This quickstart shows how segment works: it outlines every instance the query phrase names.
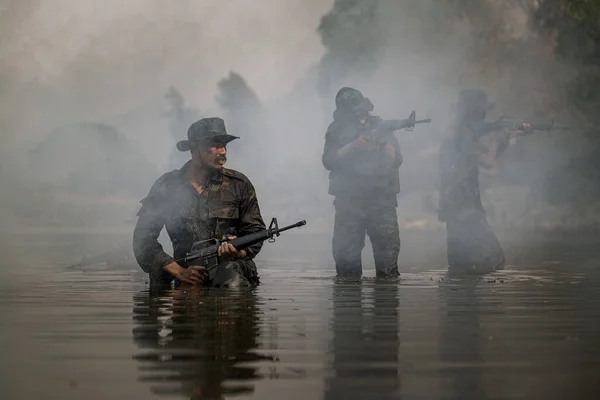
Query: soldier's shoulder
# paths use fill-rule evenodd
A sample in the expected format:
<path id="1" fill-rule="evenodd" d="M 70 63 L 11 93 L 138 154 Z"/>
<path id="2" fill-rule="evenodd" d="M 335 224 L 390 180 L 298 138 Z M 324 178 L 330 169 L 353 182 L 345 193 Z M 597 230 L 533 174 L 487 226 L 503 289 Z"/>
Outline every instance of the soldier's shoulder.
<path id="1" fill-rule="evenodd" d="M 342 130 L 344 126 L 344 123 L 340 121 L 334 120 L 329 124 L 327 129 L 326 132 L 327 135 L 332 135 L 336 134 Z"/>
<path id="2" fill-rule="evenodd" d="M 181 169 L 174 169 L 163 174 L 155 181 L 155 185 L 167 185 L 171 183 L 177 179 L 181 173 Z"/>
<path id="3" fill-rule="evenodd" d="M 250 181 L 248 177 L 239 171 L 227 168 L 223 168 L 222 170 L 221 168 L 221 174 L 225 176 L 233 179 L 239 181 L 250 183 Z"/>
<path id="4" fill-rule="evenodd" d="M 164 194 L 168 193 L 179 178 L 182 170 L 174 169 L 174 170 L 167 172 L 163 174 L 156 180 L 152 186 L 150 193 L 155 195 Z"/>

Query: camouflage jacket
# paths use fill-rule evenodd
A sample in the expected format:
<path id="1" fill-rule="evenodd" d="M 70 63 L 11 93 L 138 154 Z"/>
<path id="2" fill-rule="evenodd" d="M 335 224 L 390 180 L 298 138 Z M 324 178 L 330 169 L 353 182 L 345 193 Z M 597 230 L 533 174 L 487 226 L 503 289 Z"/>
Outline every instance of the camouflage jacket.
<path id="1" fill-rule="evenodd" d="M 445 221 L 451 218 L 456 218 L 465 211 L 474 210 L 485 213 L 481 200 L 479 180 L 479 155 L 486 150 L 479 141 L 481 137 L 497 129 L 495 123 L 464 123 L 454 127 L 450 137 L 444 140 L 440 148 L 439 157 L 440 188 L 439 195 L 438 220 Z"/>
<path id="2" fill-rule="evenodd" d="M 139 218 L 133 234 L 133 248 L 137 262 L 145 272 L 161 268 L 177 259 L 184 257 L 190 250 L 193 242 L 214 238 L 222 239 L 230 235 L 239 236 L 266 229 L 259 207 L 254 187 L 246 176 L 234 170 L 226 169 L 214 173 L 204 185 L 205 189 L 200 195 L 188 180 L 187 175 L 191 160 L 181 168 L 165 174 L 156 181 L 146 197 L 141 201 L 142 206 L 138 214 Z M 173 245 L 174 258 L 165 253 L 158 239 L 164 225 Z M 246 249 L 249 259 L 254 258 L 262 248 L 262 242 Z"/>
<path id="3" fill-rule="evenodd" d="M 356 139 L 361 133 L 362 127 L 358 124 L 334 114 L 334 120 L 329 126 L 326 133 L 322 161 L 323 166 L 330 172 L 329 194 L 350 198 L 389 195 L 395 197 L 400 191 L 399 169 L 402 163 L 401 147 L 392 131 L 384 137 L 385 142 L 392 144 L 396 151 L 396 156 L 394 162 L 391 166 L 386 164 L 382 148 L 374 148 L 367 151 L 358 152 L 338 160 L 337 150 Z"/>

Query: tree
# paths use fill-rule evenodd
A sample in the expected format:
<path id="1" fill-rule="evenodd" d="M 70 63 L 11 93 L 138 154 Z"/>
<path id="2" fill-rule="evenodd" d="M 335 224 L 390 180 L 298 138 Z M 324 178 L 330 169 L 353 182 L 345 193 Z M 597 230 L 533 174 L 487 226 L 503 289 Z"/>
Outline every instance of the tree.
<path id="1" fill-rule="evenodd" d="M 186 107 L 185 100 L 179 91 L 171 86 L 165 96 L 171 108 L 166 112 L 169 119 L 169 127 L 175 141 L 180 140 L 191 124 L 200 118 L 200 113 L 194 108 Z"/>
<path id="2" fill-rule="evenodd" d="M 248 126 L 253 130 L 259 121 L 260 117 L 264 112 L 262 104 L 258 97 L 242 76 L 234 72 L 230 71 L 228 76 L 220 80 L 217 84 L 219 91 L 216 99 L 221 108 L 225 111 L 226 115 L 227 123 L 231 128 L 232 132 L 236 132 L 240 134 L 246 131 Z"/>
<path id="3" fill-rule="evenodd" d="M 257 147 L 260 143 L 268 140 L 270 132 L 269 131 L 266 112 L 260 100 L 254 91 L 242 76 L 234 72 L 230 71 L 227 77 L 220 80 L 217 84 L 219 90 L 216 100 L 225 114 L 225 121 L 228 132 L 234 135 L 243 138 L 244 146 L 241 146 L 241 151 L 246 157 L 250 156 Z"/>
<path id="4" fill-rule="evenodd" d="M 339 83 L 355 72 L 367 74 L 375 70 L 377 63 L 376 59 L 381 46 L 381 32 L 378 27 L 377 18 L 377 11 L 380 0 L 335 0 L 332 9 L 321 18 L 318 30 L 326 52 L 320 63 L 319 86 L 322 95 L 329 97 L 333 91 L 337 90 Z"/>
<path id="5" fill-rule="evenodd" d="M 575 78 L 568 83 L 566 91 L 570 101 L 589 120 L 592 127 L 589 131 L 590 136 L 596 137 L 599 133 L 600 115 L 597 111 L 600 106 L 600 2 L 593 0 L 540 0 L 538 7 L 532 12 L 532 25 L 537 32 L 550 36 L 554 39 L 554 50 L 557 58 L 576 70 Z"/>
<path id="6" fill-rule="evenodd" d="M 171 108 L 166 112 L 169 119 L 169 127 L 174 143 L 185 138 L 187 130 L 191 124 L 201 118 L 199 111 L 194 108 L 187 107 L 185 103 L 185 99 L 179 91 L 171 86 L 165 96 Z M 169 156 L 168 165 L 168 169 L 178 169 L 190 159 L 189 153 L 183 153 L 173 147 Z"/>

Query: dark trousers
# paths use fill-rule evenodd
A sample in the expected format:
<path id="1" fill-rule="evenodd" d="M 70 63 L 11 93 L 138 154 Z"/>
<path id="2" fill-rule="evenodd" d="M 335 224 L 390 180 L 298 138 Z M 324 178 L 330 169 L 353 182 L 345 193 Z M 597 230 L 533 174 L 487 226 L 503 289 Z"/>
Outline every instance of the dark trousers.
<path id="1" fill-rule="evenodd" d="M 447 254 L 449 270 L 453 272 L 463 272 L 486 273 L 503 268 L 505 264 L 505 254 L 483 212 L 476 210 L 471 210 L 449 219 L 446 223 L 447 237 Z"/>
<path id="2" fill-rule="evenodd" d="M 384 202 L 365 199 L 358 200 L 336 198 L 334 203 L 335 209 L 335 218 L 332 245 L 333 255 L 336 265 L 337 276 L 362 276 L 362 267 L 361 254 L 365 244 L 365 233 L 369 236 L 373 249 L 376 272 L 377 277 L 395 277 L 399 275 L 397 261 L 401 245 L 396 210 L 396 196 Z"/>
<path id="3" fill-rule="evenodd" d="M 221 263 L 215 268 L 208 272 L 208 276 L 205 280 L 203 286 L 208 287 L 248 287 L 258 285 L 259 279 L 254 261 L 252 260 L 238 260 L 234 261 L 228 261 Z M 169 285 L 175 280 L 176 285 L 181 283 L 176 281 L 172 275 L 162 269 L 150 274 L 150 284 L 158 286 Z"/>

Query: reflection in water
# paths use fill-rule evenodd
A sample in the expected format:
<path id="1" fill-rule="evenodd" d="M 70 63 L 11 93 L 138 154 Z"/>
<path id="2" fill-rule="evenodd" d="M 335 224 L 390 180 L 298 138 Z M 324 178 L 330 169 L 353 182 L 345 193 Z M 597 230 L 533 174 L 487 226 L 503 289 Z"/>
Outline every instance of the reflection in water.
<path id="1" fill-rule="evenodd" d="M 255 294 L 251 291 L 187 290 L 180 288 L 173 290 L 152 291 L 145 290 L 134 296 L 133 316 L 135 323 L 133 331 L 134 341 L 144 352 L 134 357 L 139 363 L 140 380 L 151 384 L 152 393 L 163 395 L 178 395 L 192 399 L 220 399 L 238 394 L 250 394 L 254 392 L 253 381 L 260 379 L 257 367 L 239 365 L 240 362 L 255 362 L 261 360 L 272 360 L 251 351 L 256 348 L 259 334 L 259 321 Z"/>
<path id="2" fill-rule="evenodd" d="M 465 277 L 463 278 L 456 278 L 452 281 L 445 281 L 440 284 L 440 300 L 441 306 L 440 313 L 439 358 L 442 365 L 441 372 L 441 399 L 487 399 L 486 394 L 482 387 L 482 376 L 480 348 L 481 344 L 480 311 L 476 277 Z"/>
<path id="3" fill-rule="evenodd" d="M 358 280 L 337 280 L 333 288 L 333 316 L 331 326 L 333 337 L 330 349 L 333 357 L 331 378 L 326 380 L 324 400 L 335 399 L 397 399 L 399 390 L 398 365 L 399 340 L 398 335 L 398 283 L 379 281 L 368 283 Z"/>

